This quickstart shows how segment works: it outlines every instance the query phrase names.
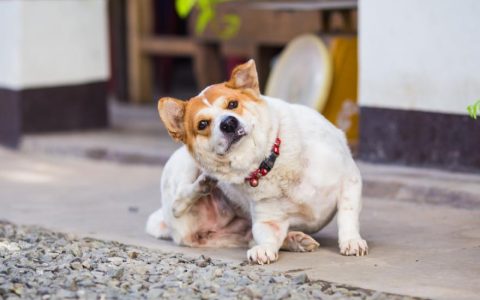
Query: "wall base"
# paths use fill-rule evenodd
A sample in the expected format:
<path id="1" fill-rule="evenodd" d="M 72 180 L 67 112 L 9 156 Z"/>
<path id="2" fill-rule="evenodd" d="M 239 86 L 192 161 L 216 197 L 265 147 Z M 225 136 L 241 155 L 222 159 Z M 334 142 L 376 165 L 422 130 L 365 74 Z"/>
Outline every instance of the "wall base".
<path id="1" fill-rule="evenodd" d="M 0 145 L 1 145 L 13 148 L 17 147 L 20 142 L 21 132 L 21 119 L 20 106 L 19 102 L 17 98 L 18 95 L 14 93 L 10 93 L 8 90 L 4 90 L 0 89 Z"/>
<path id="2" fill-rule="evenodd" d="M 104 128 L 108 125 L 107 96 L 107 91 L 106 82 L 96 82 L 86 84 L 19 90 L 0 89 L 0 126 L 1 124 L 0 135 L 4 136 L 5 144 L 15 145 L 14 136 L 19 136 L 20 132 L 25 133 L 35 133 L 57 131 L 65 131 Z"/>
<path id="3" fill-rule="evenodd" d="M 392 163 L 419 166 L 439 167 L 454 170 L 480 172 L 480 120 L 473 120 L 467 114 L 461 115 L 391 109 L 368 107 L 360 107 L 360 140 L 359 155 L 360 159 L 373 162 Z"/>

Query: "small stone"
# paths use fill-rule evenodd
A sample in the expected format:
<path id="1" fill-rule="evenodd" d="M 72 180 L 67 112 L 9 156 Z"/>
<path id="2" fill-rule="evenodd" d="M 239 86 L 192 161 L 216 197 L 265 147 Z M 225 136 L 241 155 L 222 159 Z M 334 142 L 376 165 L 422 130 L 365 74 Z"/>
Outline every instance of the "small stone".
<path id="1" fill-rule="evenodd" d="M 309 282 L 309 279 L 306 273 L 302 273 L 292 278 L 292 282 L 298 285 L 299 284 L 303 284 Z"/>
<path id="2" fill-rule="evenodd" d="M 113 269 L 109 270 L 108 274 L 111 278 L 116 279 L 121 279 L 121 278 L 124 274 L 124 269 L 122 268 L 118 268 L 120 269 Z"/>
<path id="3" fill-rule="evenodd" d="M 86 297 L 86 291 L 84 290 L 78 290 L 76 293 L 77 297 L 81 299 L 85 299 Z"/>
<path id="4" fill-rule="evenodd" d="M 208 266 L 211 261 L 211 258 L 210 257 L 206 257 L 203 255 L 202 254 L 196 264 L 198 266 L 202 268 L 206 267 L 207 266 Z"/>
<path id="5" fill-rule="evenodd" d="M 138 256 L 138 252 L 134 251 L 129 251 L 128 253 L 128 257 L 132 259 L 136 259 Z"/>
<path id="6" fill-rule="evenodd" d="M 71 245 L 69 249 L 71 254 L 75 256 L 76 257 L 82 257 L 83 255 L 83 253 L 78 244 L 75 244 Z"/>
<path id="7" fill-rule="evenodd" d="M 79 261 L 75 261 L 71 263 L 70 264 L 70 268 L 72 268 L 74 270 L 79 270 L 83 269 L 82 263 L 78 262 Z"/>
<path id="8" fill-rule="evenodd" d="M 13 284 L 13 286 L 12 291 L 19 296 L 21 296 L 23 293 L 24 288 L 22 284 L 18 283 L 17 283 Z"/>
<path id="9" fill-rule="evenodd" d="M 76 292 L 68 290 L 67 290 L 61 289 L 63 290 L 59 290 L 56 294 L 57 297 L 62 299 L 71 298 L 76 298 Z"/>
<path id="10" fill-rule="evenodd" d="M 107 259 L 109 260 L 108 261 L 115 265 L 116 266 L 120 266 L 123 262 L 123 258 L 119 257 L 111 257 Z"/>
<path id="11" fill-rule="evenodd" d="M 281 300 L 286 299 L 290 297 L 290 293 L 289 289 L 285 288 L 283 288 L 279 290 L 276 295 L 276 299 L 277 299 Z M 320 299 L 322 299 L 321 297 Z"/>
<path id="12" fill-rule="evenodd" d="M 92 268 L 90 262 L 87 260 L 86 260 L 82 262 L 82 266 L 86 269 L 90 270 Z"/>
<path id="13" fill-rule="evenodd" d="M 322 299 L 326 298 L 326 294 L 324 293 L 320 290 L 313 290 L 312 292 L 312 296 L 316 299 Z M 374 299 L 376 298 L 371 298 Z"/>
<path id="14" fill-rule="evenodd" d="M 248 274 L 247 275 L 247 276 L 251 281 L 256 282 L 261 278 L 256 274 L 252 272 Z"/>
<path id="15" fill-rule="evenodd" d="M 217 269 L 216 269 L 213 274 L 215 277 L 222 277 L 224 272 L 223 269 L 219 269 L 221 268 Z"/>
<path id="16" fill-rule="evenodd" d="M 141 265 L 139 266 L 134 266 L 133 269 L 134 272 L 141 275 L 144 275 L 148 273 L 148 270 L 146 266 Z"/>
<path id="17" fill-rule="evenodd" d="M 251 299 L 261 299 L 262 297 L 262 293 L 257 289 L 253 287 L 246 287 L 244 291 L 247 296 Z"/>
<path id="18" fill-rule="evenodd" d="M 163 290 L 161 289 L 150 289 L 147 295 L 147 298 L 152 299 L 164 298 L 165 295 L 164 294 L 162 298 Z"/>

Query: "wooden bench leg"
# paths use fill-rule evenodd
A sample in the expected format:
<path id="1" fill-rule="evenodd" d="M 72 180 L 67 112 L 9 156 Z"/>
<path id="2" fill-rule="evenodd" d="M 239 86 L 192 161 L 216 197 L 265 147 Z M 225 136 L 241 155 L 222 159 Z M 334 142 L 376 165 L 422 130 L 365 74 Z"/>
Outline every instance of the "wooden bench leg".
<path id="1" fill-rule="evenodd" d="M 128 67 L 128 83 L 130 101 L 137 103 L 154 101 L 153 96 L 153 90 L 151 58 L 146 54 L 142 53 L 141 44 L 141 38 L 152 34 L 152 15 L 153 3 L 149 0 L 127 0 L 128 44 L 128 56 L 129 60 Z"/>

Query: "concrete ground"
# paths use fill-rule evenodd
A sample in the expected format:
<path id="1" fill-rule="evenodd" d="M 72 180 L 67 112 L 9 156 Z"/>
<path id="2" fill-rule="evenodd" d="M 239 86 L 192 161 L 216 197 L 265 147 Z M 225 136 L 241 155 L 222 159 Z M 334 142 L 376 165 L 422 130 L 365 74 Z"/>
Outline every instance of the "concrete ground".
<path id="1" fill-rule="evenodd" d="M 16 152 L 0 149 L 0 219 L 6 219 L 15 223 L 40 225 L 55 230 L 138 245 L 197 256 L 202 254 L 229 261 L 242 262 L 245 258 L 246 249 L 195 249 L 178 247 L 167 241 L 156 240 L 144 234 L 144 224 L 148 214 L 160 206 L 159 185 L 162 164 L 178 145 L 172 143 L 160 125 L 154 109 L 139 108 L 132 112 L 120 106 L 113 106 L 113 130 L 86 133 L 25 136 L 21 150 Z M 421 169 L 375 165 L 360 163 L 365 185 L 364 192 L 364 209 L 361 220 L 363 237 L 369 242 L 370 254 L 365 257 L 345 257 L 338 254 L 335 221 L 315 236 L 322 246 L 313 253 L 282 253 L 279 261 L 271 265 L 251 267 L 291 272 L 304 271 L 312 278 L 399 294 L 440 299 L 478 299 L 480 289 L 480 176 Z"/>
<path id="2" fill-rule="evenodd" d="M 322 246 L 315 253 L 282 253 L 279 262 L 268 266 L 256 267 L 282 271 L 303 270 L 312 278 L 394 293 L 441 299 L 476 299 L 480 293 L 480 200 L 466 209 L 454 207 L 448 203 L 439 204 L 418 202 L 414 199 L 365 197 L 361 223 L 363 235 L 369 242 L 370 254 L 366 257 L 344 257 L 339 255 L 336 243 L 336 227 L 334 222 L 316 236 Z M 123 242 L 193 255 L 205 254 L 217 258 L 240 262 L 245 259 L 245 249 L 193 249 L 178 247 L 167 241 L 154 240 L 144 233 L 144 223 L 149 213 L 158 208 L 160 203 L 158 185 L 162 167 L 87 160 L 83 158 L 37 155 L 0 150 L 0 218 L 9 220 L 18 224 L 36 224 L 55 230 Z M 384 177 L 399 175 L 388 174 L 389 167 L 379 167 Z M 470 175 L 462 175 L 474 182 L 480 178 Z M 372 172 L 375 166 L 368 166 Z"/>

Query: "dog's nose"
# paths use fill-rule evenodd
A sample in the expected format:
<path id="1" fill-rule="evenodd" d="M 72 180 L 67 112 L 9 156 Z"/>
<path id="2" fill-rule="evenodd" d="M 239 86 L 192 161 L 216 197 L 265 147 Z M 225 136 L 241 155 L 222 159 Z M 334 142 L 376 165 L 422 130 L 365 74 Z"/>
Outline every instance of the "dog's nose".
<path id="1" fill-rule="evenodd" d="M 239 123 L 237 119 L 236 118 L 232 116 L 227 116 L 229 117 L 224 118 L 220 124 L 220 128 L 222 132 L 227 133 L 234 133 L 237 128 Z"/>

